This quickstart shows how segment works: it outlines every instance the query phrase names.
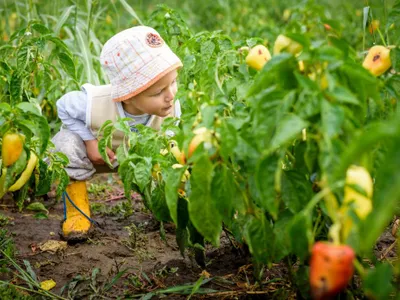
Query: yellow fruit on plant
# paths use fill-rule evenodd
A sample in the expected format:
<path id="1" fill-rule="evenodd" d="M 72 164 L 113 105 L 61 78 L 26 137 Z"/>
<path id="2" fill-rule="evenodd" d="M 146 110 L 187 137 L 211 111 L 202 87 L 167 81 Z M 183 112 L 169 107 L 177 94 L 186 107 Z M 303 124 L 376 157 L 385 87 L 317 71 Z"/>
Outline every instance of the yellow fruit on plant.
<path id="1" fill-rule="evenodd" d="M 372 20 L 370 24 L 369 25 L 368 29 L 370 33 L 371 34 L 372 34 L 379 28 L 380 22 L 379 20 Z"/>
<path id="2" fill-rule="evenodd" d="M 112 24 L 112 20 L 111 16 L 107 14 L 106 17 L 106 22 L 108 25 Z"/>
<path id="3" fill-rule="evenodd" d="M 312 72 L 313 73 L 308 74 L 308 76 L 311 80 L 316 81 L 321 89 L 321 90 L 325 90 L 328 86 L 329 85 L 328 82 L 327 78 L 325 74 L 322 74 L 318 73 L 319 75 L 319 77 L 317 77 L 316 73 Z"/>
<path id="4" fill-rule="evenodd" d="M 369 173 L 365 168 L 360 166 L 353 165 L 347 170 L 346 177 L 346 185 L 344 190 L 344 194 L 343 205 L 347 205 L 353 203 L 356 213 L 360 219 L 365 219 L 372 210 L 372 203 L 371 199 L 373 194 L 373 182 L 371 177 Z M 355 190 L 351 185 L 356 185 L 364 191 L 365 195 Z"/>
<path id="5" fill-rule="evenodd" d="M 23 186 L 29 179 L 38 161 L 38 158 L 35 153 L 31 151 L 29 160 L 27 165 L 24 171 L 23 171 L 18 179 L 18 180 L 7 190 L 13 192 L 18 190 L 23 187 Z"/>
<path id="6" fill-rule="evenodd" d="M 370 71 L 374 76 L 379 76 L 386 72 L 391 66 L 390 51 L 391 50 L 383 46 L 378 45 L 370 48 L 366 57 L 365 58 L 363 63 L 363 67 Z"/>
<path id="7" fill-rule="evenodd" d="M 190 176 L 190 172 L 186 169 L 184 173 L 181 178 L 181 182 L 184 183 L 188 180 L 189 180 Z M 174 169 L 180 169 L 184 167 L 183 165 L 179 164 L 173 164 L 172 167 Z"/>
<path id="8" fill-rule="evenodd" d="M 186 161 L 185 153 L 180 150 L 176 141 L 172 140 L 171 140 L 168 146 L 169 150 L 173 155 L 179 164 L 185 165 Z"/>
<path id="9" fill-rule="evenodd" d="M 359 166 L 353 165 L 348 168 L 346 175 L 346 185 L 344 191 L 344 199 L 340 211 L 343 217 L 342 222 L 342 238 L 345 242 L 353 226 L 353 219 L 348 213 L 351 208 L 362 221 L 369 215 L 372 210 L 373 180 L 366 169 Z M 355 185 L 363 190 L 363 193 L 355 189 L 350 185 Z"/>
<path id="10" fill-rule="evenodd" d="M 298 64 L 300 72 L 304 72 L 305 68 L 304 61 L 300 60 L 302 61 L 298 61 Z"/>
<path id="11" fill-rule="evenodd" d="M 154 180 L 159 181 L 160 181 L 162 177 L 161 172 L 161 168 L 159 164 L 160 163 L 157 163 L 153 165 L 152 172 L 151 174 Z"/>
<path id="12" fill-rule="evenodd" d="M 249 66 L 257 70 L 261 70 L 266 63 L 271 59 L 271 55 L 268 49 L 263 45 L 256 45 L 255 47 L 251 48 L 245 60 L 248 66 Z"/>
<path id="13" fill-rule="evenodd" d="M 295 55 L 299 54 L 302 50 L 302 45 L 291 39 L 283 35 L 279 35 L 276 40 L 274 45 L 274 49 L 273 51 L 274 55 L 278 54 L 282 52 L 287 52 L 291 53 Z"/>
<path id="14" fill-rule="evenodd" d="M 284 21 L 288 21 L 291 15 L 291 10 L 289 9 L 285 9 L 283 12 L 283 17 L 282 17 Z"/>
<path id="15" fill-rule="evenodd" d="M 24 136 L 23 136 L 18 133 L 14 133 L 8 132 L 3 136 L 2 143 L 2 155 L 3 165 L 7 167 L 13 164 L 13 163 L 17 161 L 23 150 L 24 138 Z"/>
<path id="16" fill-rule="evenodd" d="M 205 149 L 209 149 L 214 146 L 217 146 L 216 140 L 213 137 L 213 131 L 212 131 L 205 127 L 201 127 L 195 130 L 194 131 L 195 135 L 192 139 L 189 145 L 188 152 L 188 158 L 190 158 L 201 143 L 205 143 L 204 144 Z"/>

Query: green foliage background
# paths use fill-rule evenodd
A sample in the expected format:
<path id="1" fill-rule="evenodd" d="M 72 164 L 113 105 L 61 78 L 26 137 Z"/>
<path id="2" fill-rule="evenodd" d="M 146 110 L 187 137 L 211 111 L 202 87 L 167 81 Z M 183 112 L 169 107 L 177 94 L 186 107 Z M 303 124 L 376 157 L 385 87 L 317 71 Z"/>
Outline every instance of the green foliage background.
<path id="1" fill-rule="evenodd" d="M 145 204 L 160 222 L 174 222 L 177 227 L 177 242 L 183 255 L 187 246 L 195 249 L 198 264 L 203 265 L 205 241 L 218 246 L 222 230 L 248 247 L 256 263 L 270 265 L 283 259 L 301 264 L 296 277 L 306 276 L 308 269 L 309 252 L 314 240 L 330 240 L 328 232 L 336 217 L 323 200 L 329 193 L 342 203 L 346 169 L 352 164 L 363 165 L 374 177 L 373 211 L 365 221 L 354 217 L 355 226 L 349 238 L 343 242 L 350 244 L 360 257 L 365 257 L 378 267 L 374 270 L 360 263 L 357 271 L 364 280 L 364 290 L 378 298 L 399 292 L 396 283 L 400 265 L 376 261 L 372 254 L 373 244 L 399 209 L 398 200 L 400 127 L 398 105 L 400 94 L 399 58 L 400 20 L 400 1 L 368 1 L 364 3 L 353 1 L 165 1 L 160 5 L 155 1 L 54 1 L 50 2 L 29 0 L 22 2 L 4 1 L 0 9 L 1 18 L 0 27 L 0 82 L 1 134 L 12 126 L 28 135 L 28 146 L 44 157 L 49 154 L 48 137 L 60 126 L 54 110 L 57 99 L 67 91 L 78 89 L 82 83 L 104 84 L 108 81 L 100 67 L 98 59 L 103 43 L 116 33 L 131 26 L 143 24 L 155 27 L 184 63 L 179 79 L 179 94 L 184 113 L 179 125 L 168 119 L 159 134 L 146 127 L 139 127 L 140 137 L 129 129 L 122 119 L 118 124 L 104 123 L 100 149 L 105 155 L 105 146 L 110 145 L 113 131 L 122 130 L 126 136 L 127 145 L 118 149 L 119 170 L 127 197 L 133 189 L 143 194 Z M 275 39 L 280 34 L 285 34 L 303 46 L 303 52 L 298 57 L 287 53 L 275 55 L 260 72 L 249 69 L 244 62 L 247 48 L 262 43 L 272 51 Z M 182 168 L 171 168 L 177 162 L 171 154 L 161 155 L 160 150 L 168 148 L 171 140 L 166 131 L 172 130 L 180 147 L 185 153 L 197 127 L 205 127 L 212 131 L 215 144 L 199 149 Z M 378 79 L 360 66 L 367 50 L 374 44 L 393 45 L 391 56 L 393 70 Z M 62 187 L 67 183 L 61 167 L 67 160 L 62 156 L 53 158 L 55 169 L 47 169 L 42 161 L 36 190 L 44 191 L 40 178 L 61 179 Z M 184 197 L 176 192 L 181 186 L 181 176 L 187 168 L 192 176 L 184 185 Z M 370 34 L 367 27 L 374 18 L 380 20 L 380 30 Z M 150 175 L 156 163 L 161 167 L 161 179 L 155 182 Z M 374 279 L 380 276 L 393 279 L 383 288 L 376 285 Z M 38 128 L 23 121 L 27 116 L 40 120 Z M 299 60 L 304 62 L 306 70 L 299 70 Z M 294 285 L 301 290 L 301 284 L 294 279 Z M 323 181 L 318 190 L 314 187 Z M 325 79 L 328 87 L 321 85 Z"/>

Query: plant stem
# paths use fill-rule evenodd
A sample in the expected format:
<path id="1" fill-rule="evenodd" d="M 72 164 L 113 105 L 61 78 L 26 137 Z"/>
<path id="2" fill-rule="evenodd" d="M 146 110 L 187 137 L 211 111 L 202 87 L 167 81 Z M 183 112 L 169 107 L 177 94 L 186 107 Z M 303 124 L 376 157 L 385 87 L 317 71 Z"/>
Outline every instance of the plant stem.
<path id="1" fill-rule="evenodd" d="M 383 36 L 379 28 L 377 28 L 377 31 L 381 39 L 383 45 L 386 47 L 387 45 Z"/>
<path id="2" fill-rule="evenodd" d="M 365 276 L 365 270 L 361 263 L 360 263 L 358 259 L 355 259 L 353 263 L 355 268 L 362 278 Z"/>
<path id="3" fill-rule="evenodd" d="M 325 188 L 315 195 L 307 205 L 304 210 L 304 212 L 308 212 L 312 210 L 318 203 L 320 201 L 327 195 L 334 190 L 338 188 L 340 188 L 344 186 L 344 181 L 338 181 L 330 187 L 327 187 Z"/>

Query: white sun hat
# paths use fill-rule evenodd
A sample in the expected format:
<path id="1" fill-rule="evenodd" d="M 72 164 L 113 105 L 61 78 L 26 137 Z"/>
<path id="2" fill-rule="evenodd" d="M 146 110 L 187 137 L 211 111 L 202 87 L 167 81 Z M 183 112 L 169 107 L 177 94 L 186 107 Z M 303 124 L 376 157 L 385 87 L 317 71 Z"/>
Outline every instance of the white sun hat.
<path id="1" fill-rule="evenodd" d="M 172 51 L 164 41 L 156 30 L 150 27 L 144 26 L 138 26 L 125 30 L 115 35 L 104 44 L 100 57 L 100 62 L 110 81 L 112 89 L 112 97 L 113 101 L 118 102 L 128 99 L 140 93 L 145 90 L 165 75 L 175 69 L 182 67 L 182 62 Z"/>

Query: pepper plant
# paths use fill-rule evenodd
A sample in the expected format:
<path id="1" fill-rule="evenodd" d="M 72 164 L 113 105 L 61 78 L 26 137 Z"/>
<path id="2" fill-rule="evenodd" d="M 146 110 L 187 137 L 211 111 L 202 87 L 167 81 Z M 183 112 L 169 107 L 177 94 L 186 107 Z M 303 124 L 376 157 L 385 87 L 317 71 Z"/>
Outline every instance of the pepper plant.
<path id="1" fill-rule="evenodd" d="M 15 197 L 21 209 L 29 191 L 30 196 L 46 194 L 50 190 L 51 184 L 57 181 L 59 183 L 57 191 L 59 195 L 68 182 L 68 177 L 63 167 L 68 163 L 68 159 L 61 153 L 53 153 L 50 139 L 52 126 L 56 130 L 58 126 L 56 123 L 55 98 L 60 96 L 59 86 L 63 83 L 65 77 L 75 82 L 75 66 L 67 46 L 47 28 L 38 22 L 30 22 L 27 27 L 20 29 L 13 34 L 8 41 L 0 45 L 0 134 L 2 147 L 1 162 L 0 198 L 9 190 L 15 192 Z M 17 149 L 21 149 L 20 154 L 12 164 L 6 163 L 6 157 L 12 153 L 16 153 Z M 11 142 L 8 137 L 13 135 L 20 137 L 19 143 Z"/>
<path id="2" fill-rule="evenodd" d="M 132 189 L 142 193 L 145 204 L 159 221 L 173 221 L 176 226 L 176 239 L 182 253 L 187 246 L 195 247 L 197 261 L 204 266 L 204 248 L 206 240 L 218 248 L 222 231 L 248 246 L 255 262 L 268 265 L 286 259 L 296 279 L 307 277 L 310 253 L 314 240 L 328 240 L 333 243 L 350 245 L 359 257 L 371 258 L 374 243 L 398 210 L 398 169 L 400 127 L 397 101 L 400 95 L 399 48 L 393 47 L 391 51 L 392 70 L 381 77 L 375 77 L 362 66 L 363 52 L 355 49 L 343 35 L 339 22 L 329 21 L 331 33 L 326 35 L 323 27 L 296 27 L 292 21 L 284 34 L 301 45 L 301 54 L 275 53 L 259 72 L 249 69 L 244 62 L 247 47 L 253 47 L 259 40 L 249 39 L 240 46 L 221 32 L 204 32 L 192 34 L 182 20 L 172 10 L 162 7 L 151 18 L 159 30 L 167 32 L 171 43 L 184 62 L 184 66 L 180 73 L 178 97 L 182 103 L 184 113 L 179 121 L 171 118 L 165 121 L 160 134 L 146 127 L 138 126 L 138 133 L 131 131 L 122 119 L 116 124 L 106 123 L 103 128 L 103 136 L 99 147 L 106 160 L 105 147 L 111 145 L 112 135 L 115 130 L 123 130 L 127 142 L 118 149 L 119 171 L 127 196 Z M 373 209 L 361 219 L 353 203 L 343 198 L 347 187 L 363 195 L 368 195 L 364 188 L 346 181 L 346 172 L 353 164 L 362 167 L 374 178 L 374 194 L 368 197 Z M 378 298 L 387 296 L 396 290 L 389 280 L 381 289 L 374 284 L 374 279 L 381 275 L 390 278 L 400 267 L 377 262 L 377 269 L 369 271 L 360 261 L 355 260 L 356 269 L 364 281 L 364 291 Z M 334 230 L 341 230 L 343 215 L 351 219 L 351 226 L 346 234 L 339 234 Z M 300 263 L 300 268 L 294 269 L 290 261 Z M 199 132 L 207 132 L 208 137 L 198 138 Z M 392 20 L 398 20 L 400 15 L 391 14 Z M 194 146 L 194 139 L 200 139 L 201 143 Z M 321 20 L 320 11 L 313 16 Z M 300 291 L 305 295 L 310 292 L 306 289 Z M 294 280 L 300 289 L 301 281 Z M 179 148 L 178 152 L 170 146 Z"/>

